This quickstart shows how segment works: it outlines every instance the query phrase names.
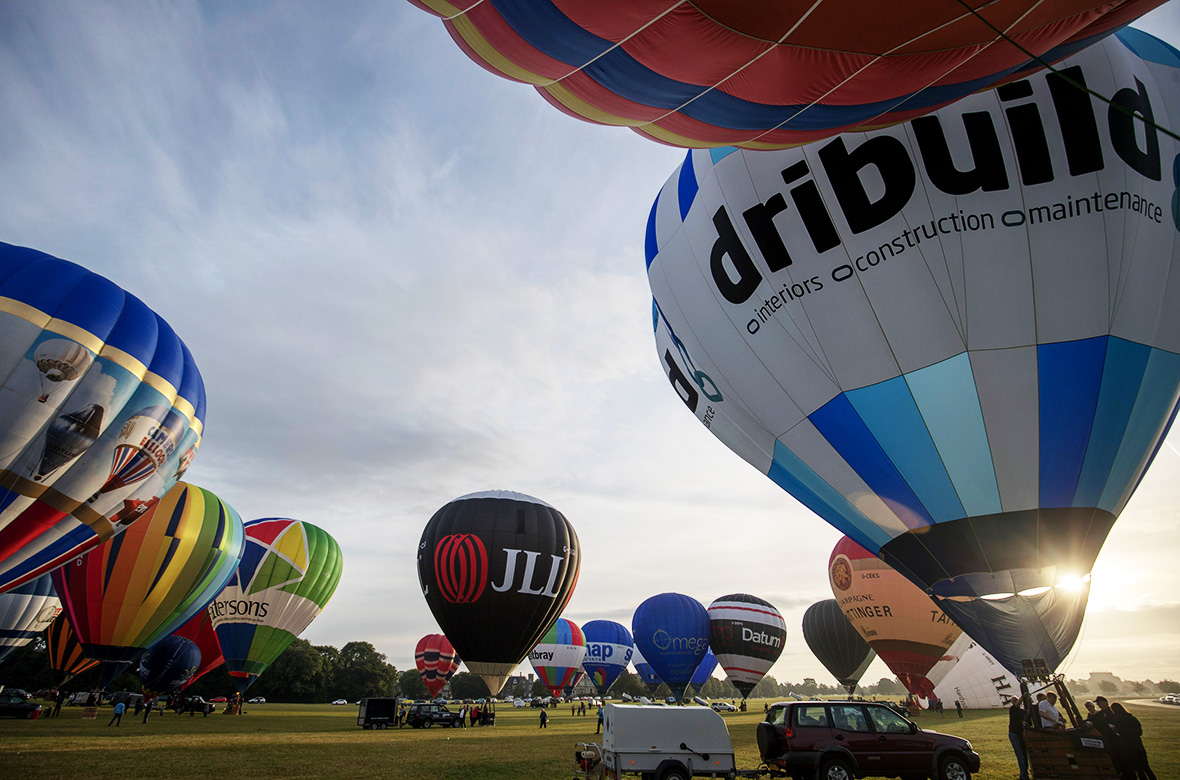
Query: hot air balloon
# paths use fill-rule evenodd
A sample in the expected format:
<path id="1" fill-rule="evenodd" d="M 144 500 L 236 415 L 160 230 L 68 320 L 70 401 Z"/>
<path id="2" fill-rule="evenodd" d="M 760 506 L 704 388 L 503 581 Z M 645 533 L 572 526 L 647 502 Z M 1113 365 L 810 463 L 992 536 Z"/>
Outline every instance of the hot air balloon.
<path id="1" fill-rule="evenodd" d="M 785 622 L 780 612 L 768 601 L 746 594 L 733 594 L 717 598 L 708 609 L 710 624 L 710 648 L 726 672 L 729 680 L 742 694 L 744 700 L 778 659 L 784 647 L 786 636 Z"/>
<path id="2" fill-rule="evenodd" d="M 963 633 L 920 589 L 848 537 L 843 537 L 834 548 L 829 563 L 829 576 L 833 593 L 846 618 L 876 652 L 912 695 L 927 699 L 932 696 L 934 685 L 927 675 Z"/>
<path id="3" fill-rule="evenodd" d="M 656 691 L 663 682 L 652 666 L 646 661 L 638 647 L 635 647 L 632 656 L 632 663 L 636 669 L 636 673 L 652 695 L 654 696 Z"/>
<path id="4" fill-rule="evenodd" d="M 556 697 L 560 696 L 564 689 L 573 687 L 580 672 L 580 666 L 586 654 L 586 641 L 581 629 L 574 623 L 564 618 L 559 618 L 554 624 L 542 637 L 540 641 L 529 654 L 530 661 L 539 678 L 548 690 Z"/>
<path id="5" fill-rule="evenodd" d="M 196 670 L 182 686 L 187 687 L 204 675 L 222 665 L 224 661 L 213 625 L 207 609 L 202 609 L 175 631 L 172 636 L 186 638 L 195 644 L 200 654 L 200 663 Z"/>
<path id="6" fill-rule="evenodd" d="M 326 605 L 337 587 L 342 571 L 342 555 L 338 543 L 325 531 L 311 523 L 285 518 L 264 518 L 245 523 L 246 541 L 240 562 L 225 587 L 207 607 L 229 672 L 240 692 L 244 692 L 313 620 Z"/>
<path id="7" fill-rule="evenodd" d="M 586 641 L 586 652 L 582 667 L 593 683 L 600 697 L 605 697 L 609 689 L 627 667 L 633 657 L 634 645 L 631 633 L 619 623 L 605 620 L 595 620 L 585 623 L 582 628 Z"/>
<path id="8" fill-rule="evenodd" d="M 1010 671 L 1020 671 L 1026 662 L 1055 669 L 1077 638 L 1088 593 L 1086 581 L 1102 543 L 1161 445 L 1177 408 L 1180 379 L 1180 280 L 1172 166 L 1178 143 L 1140 120 L 1180 126 L 1180 58 L 1174 48 L 1130 28 L 1064 61 L 1059 74 L 1041 74 L 971 97 L 907 124 L 780 152 L 692 151 L 661 192 L 648 220 L 647 255 L 658 356 L 678 396 L 716 436 L 811 509 L 931 594 L 940 607 Z M 1113 100 L 1110 107 L 1077 90 L 1067 78 Z"/>
<path id="9" fill-rule="evenodd" d="M 242 554 L 244 533 L 237 511 L 206 489 L 179 482 L 146 516 L 123 533 L 52 573 L 54 586 L 86 656 L 110 664 L 103 670 L 107 683 L 145 651 L 181 627 L 216 596 L 236 570 Z"/>
<path id="10" fill-rule="evenodd" d="M 429 634 L 420 639 L 415 649 L 415 662 L 422 680 L 432 697 L 436 697 L 458 669 L 461 662 L 452 645 L 443 634 Z"/>
<path id="11" fill-rule="evenodd" d="M 700 663 L 690 680 L 690 684 L 696 694 L 700 694 L 702 689 L 707 682 L 718 665 L 718 659 L 713 650 L 709 648 Z"/>
<path id="12" fill-rule="evenodd" d="M 411 0 L 414 4 L 442 18 L 451 36 L 467 56 L 494 74 L 533 85 L 547 102 L 565 113 L 594 123 L 625 126 L 662 143 L 691 148 L 731 145 L 764 150 L 794 146 L 862 127 L 880 127 L 918 116 L 1022 72 L 1041 67 L 1029 55 L 1053 62 L 1090 44 L 1161 4 L 1164 0 L 1128 0 L 1111 3 L 1071 0 L 1048 4 L 1025 0 L 1003 4 L 910 2 L 901 14 L 892 6 L 866 0 L 836 0 L 803 4 L 738 0 L 695 0 L 682 2 L 614 0 Z"/>
<path id="13" fill-rule="evenodd" d="M 98 665 L 100 661 L 86 656 L 66 615 L 62 614 L 47 628 L 46 637 L 50 668 L 62 676 L 59 685 L 63 685 L 75 676 Z"/>
<path id="14" fill-rule="evenodd" d="M 875 652 L 846 617 L 835 599 L 827 599 L 811 605 L 804 613 L 802 624 L 804 639 L 815 656 L 848 692 L 852 696 L 863 674 L 876 656 Z"/>
<path id="15" fill-rule="evenodd" d="M 688 596 L 676 593 L 665 593 L 651 597 L 640 604 L 633 616 L 632 631 L 636 647 L 677 699 L 681 699 L 693 675 L 705 656 L 709 646 L 710 625 L 708 613 L 700 603 Z"/>
<path id="16" fill-rule="evenodd" d="M 428 522 L 420 541 L 417 562 L 419 579 L 425 599 L 439 625 L 470 671 L 483 677 L 493 697 L 500 692 L 509 674 L 530 652 L 559 617 L 572 594 L 580 566 L 577 535 L 568 520 L 552 506 L 524 494 L 507 491 L 490 491 L 465 495 L 446 504 Z"/>
<path id="17" fill-rule="evenodd" d="M 0 243 L 0 298 L 11 302 L 0 315 L 5 338 L 0 349 L 3 401 L 0 417 L 0 592 L 37 578 L 114 536 L 172 487 L 179 454 L 200 444 L 205 410 L 205 389 L 190 352 L 164 321 L 147 306 L 107 280 L 76 265 L 30 249 Z"/>
<path id="18" fill-rule="evenodd" d="M 201 653 L 196 644 L 189 639 L 175 635 L 166 637 L 147 651 L 140 661 L 138 672 L 140 680 L 146 694 L 152 696 L 174 692 L 187 685 L 201 666 Z"/>
<path id="19" fill-rule="evenodd" d="M 54 590 L 49 575 L 45 575 L 0 595 L 0 662 L 17 649 L 26 645 L 51 625 L 61 610 L 61 603 Z"/>
<path id="20" fill-rule="evenodd" d="M 1011 697 L 1020 695 L 1019 680 L 1015 675 L 1005 669 L 977 643 L 964 633 L 948 653 L 955 659 L 940 680 L 935 682 L 934 694 L 942 702 L 959 702 L 964 708 L 977 709 L 992 709 L 1006 707 Z"/>

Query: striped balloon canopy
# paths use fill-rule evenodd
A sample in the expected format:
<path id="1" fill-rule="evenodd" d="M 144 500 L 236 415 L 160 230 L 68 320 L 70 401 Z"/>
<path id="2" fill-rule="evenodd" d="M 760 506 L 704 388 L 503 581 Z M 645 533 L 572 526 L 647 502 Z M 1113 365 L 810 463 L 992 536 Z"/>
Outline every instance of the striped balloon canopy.
<path id="1" fill-rule="evenodd" d="M 233 574 L 242 554 L 244 535 L 242 523 L 235 510 L 208 490 L 181 481 L 164 496 L 147 514 L 124 532 L 52 573 L 54 585 L 86 656 L 116 665 L 129 665 L 143 652 L 168 636 L 209 603 Z"/>
<path id="2" fill-rule="evenodd" d="M 690 148 L 731 145 L 763 150 L 795 146 L 863 126 L 883 126 L 909 119 L 1010 78 L 1013 72 L 1030 72 L 1090 44 L 1161 4 L 1164 0 L 1075 0 L 954 3 L 937 0 L 908 0 L 903 8 L 873 0 L 826 0 L 811 2 L 772 0 L 410 0 L 442 19 L 450 36 L 466 55 L 493 74 L 532 85 L 557 110 L 592 123 L 627 126 L 659 142 Z"/>
<path id="3" fill-rule="evenodd" d="M 582 674 L 581 666 L 586 654 L 586 639 L 580 627 L 565 618 L 558 618 L 554 624 L 542 637 L 540 641 L 530 653 L 529 659 L 540 680 L 555 697 L 560 696 L 563 690 L 574 686 Z"/>
<path id="4" fill-rule="evenodd" d="M 63 613 L 50 625 L 46 632 L 46 639 L 50 668 L 61 676 L 59 685 L 63 685 L 75 676 L 98 665 L 100 661 L 86 656 L 66 615 Z"/>
<path id="5" fill-rule="evenodd" d="M 415 662 L 421 678 L 432 697 L 437 697 L 439 693 L 460 667 L 461 661 L 447 638 L 441 634 L 429 634 L 420 639 L 415 650 Z"/>
<path id="6" fill-rule="evenodd" d="M 110 281 L 75 264 L 29 249 L 0 243 L 0 374 L 4 400 L 0 423 L 0 593 L 55 569 L 125 530 L 168 492 L 201 443 L 205 410 L 205 387 L 189 350 L 160 316 Z"/>
<path id="7" fill-rule="evenodd" d="M 716 599 L 708 608 L 710 627 L 710 648 L 727 674 L 729 680 L 746 698 L 778 659 L 785 647 L 786 625 L 781 613 L 769 601 L 747 594 L 731 594 Z"/>
<path id="8" fill-rule="evenodd" d="M 626 669 L 633 656 L 634 650 L 634 642 L 631 633 L 622 625 L 613 621 L 596 620 L 585 623 L 582 627 L 586 642 L 586 654 L 581 667 L 591 679 L 601 697 L 605 697 L 609 688 Z"/>
<path id="9" fill-rule="evenodd" d="M 239 691 L 245 691 L 257 678 L 320 613 L 335 591 L 342 573 L 342 555 L 338 543 L 326 531 L 308 522 L 285 518 L 263 518 L 245 524 L 246 541 L 240 563 L 223 590 L 207 607 L 229 672 Z"/>

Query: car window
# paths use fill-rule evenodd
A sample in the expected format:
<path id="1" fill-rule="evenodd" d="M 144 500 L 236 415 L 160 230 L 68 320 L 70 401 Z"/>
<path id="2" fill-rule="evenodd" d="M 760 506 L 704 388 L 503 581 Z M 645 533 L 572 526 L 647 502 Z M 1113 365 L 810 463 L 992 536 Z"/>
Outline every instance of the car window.
<path id="1" fill-rule="evenodd" d="M 867 721 L 860 707 L 855 705 L 831 705 L 831 714 L 834 727 L 845 731 L 866 733 L 870 731 Z"/>
<path id="2" fill-rule="evenodd" d="M 910 730 L 909 722 L 890 710 L 883 707 L 869 707 L 868 711 L 876 731 L 882 733 L 907 734 Z"/>
<path id="3" fill-rule="evenodd" d="M 787 707 L 776 707 L 771 709 L 767 718 L 768 722 L 774 725 L 780 726 L 784 726 L 787 713 L 789 711 Z"/>
<path id="4" fill-rule="evenodd" d="M 829 721 L 826 707 L 821 705 L 812 705 L 808 706 L 799 706 L 795 708 L 796 712 L 796 725 L 802 727 L 829 727 Z"/>

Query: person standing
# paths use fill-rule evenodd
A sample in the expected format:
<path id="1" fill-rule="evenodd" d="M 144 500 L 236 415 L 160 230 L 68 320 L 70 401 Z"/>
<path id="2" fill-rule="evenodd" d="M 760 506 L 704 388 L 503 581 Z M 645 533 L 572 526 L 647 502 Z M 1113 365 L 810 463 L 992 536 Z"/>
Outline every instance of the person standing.
<path id="1" fill-rule="evenodd" d="M 1149 765 L 1145 748 L 1142 741 L 1142 727 L 1140 721 L 1118 702 L 1110 705 L 1111 716 L 1109 721 L 1118 734 L 1119 752 L 1121 759 L 1121 777 L 1125 780 L 1157 780 Z"/>
<path id="2" fill-rule="evenodd" d="M 151 713 L 155 703 L 155 697 L 152 697 L 145 700 L 144 707 L 143 724 L 147 724 Z"/>
<path id="3" fill-rule="evenodd" d="M 460 708 L 459 713 L 459 723 L 462 729 L 467 729 L 467 708 L 465 705 Z"/>
<path id="4" fill-rule="evenodd" d="M 960 720 L 963 716 L 963 712 L 962 705 L 960 701 L 956 699 L 955 704 L 957 713 Z M 941 711 L 941 700 L 940 702 L 940 713 Z"/>
<path id="5" fill-rule="evenodd" d="M 539 722 L 539 728 L 543 729 L 547 728 L 548 716 L 547 711 L 543 706 L 540 711 Z"/>
<path id="6" fill-rule="evenodd" d="M 604 717 L 603 708 L 600 704 L 597 711 L 597 717 L 596 734 L 601 732 L 603 725 Z"/>
<path id="7" fill-rule="evenodd" d="M 1038 704 L 1038 713 L 1040 717 L 1042 727 L 1063 730 L 1065 726 L 1064 720 L 1055 705 L 1057 701 L 1057 696 L 1055 692 L 1046 692 L 1045 699 Z"/>
<path id="8" fill-rule="evenodd" d="M 113 716 L 110 722 L 108 724 L 108 728 L 112 725 L 119 726 L 121 725 L 121 718 L 127 708 L 123 701 L 119 701 L 115 706 L 113 712 Z"/>
<path id="9" fill-rule="evenodd" d="M 472 707 L 470 714 L 470 722 L 472 727 L 474 727 L 478 724 L 480 715 L 480 708 L 478 704 L 477 704 Z"/>
<path id="10" fill-rule="evenodd" d="M 1016 756 L 1019 770 L 1019 780 L 1029 780 L 1027 753 L 1024 741 L 1024 734 L 1025 720 L 1027 714 L 1021 698 L 1013 697 L 1009 709 L 1009 723 L 1008 732 L 1011 745 Z"/>
<path id="11" fill-rule="evenodd" d="M 52 717 L 58 717 L 62 706 L 67 697 L 67 693 L 63 688 L 57 691 L 55 699 L 55 705 L 52 713 Z"/>

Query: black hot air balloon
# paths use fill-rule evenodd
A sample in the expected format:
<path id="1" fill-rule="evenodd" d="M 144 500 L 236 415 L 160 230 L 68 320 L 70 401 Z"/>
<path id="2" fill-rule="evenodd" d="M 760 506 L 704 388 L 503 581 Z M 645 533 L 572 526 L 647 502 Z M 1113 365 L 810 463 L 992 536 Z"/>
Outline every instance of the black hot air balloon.
<path id="1" fill-rule="evenodd" d="M 710 647 L 727 673 L 729 680 L 741 693 L 745 699 L 778 659 L 783 650 L 786 637 L 785 622 L 779 610 L 769 602 L 748 594 L 731 594 L 716 599 L 708 608 L 710 623 Z"/>
<path id="2" fill-rule="evenodd" d="M 441 629 L 470 671 L 483 677 L 493 695 L 497 695 L 510 674 L 560 616 L 572 593 L 579 572 L 578 539 L 570 523 L 558 510 L 535 498 L 510 491 L 489 491 L 467 495 L 451 501 L 435 513 L 424 530 L 418 552 L 418 573 L 424 596 Z"/>
<path id="3" fill-rule="evenodd" d="M 868 666 L 877 655 L 848 620 L 835 599 L 827 599 L 814 604 L 805 611 L 802 626 L 804 638 L 812 652 L 847 691 L 851 695 Z"/>

